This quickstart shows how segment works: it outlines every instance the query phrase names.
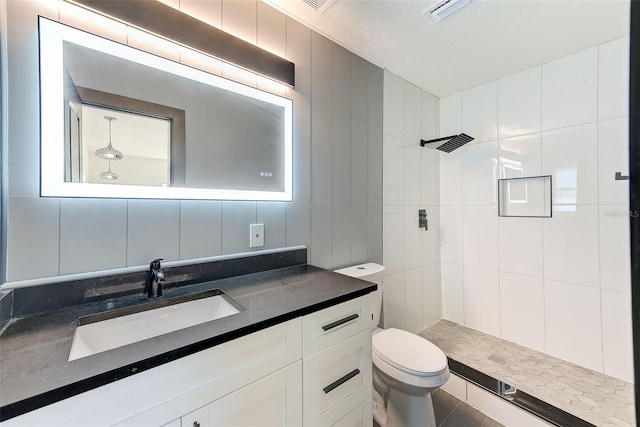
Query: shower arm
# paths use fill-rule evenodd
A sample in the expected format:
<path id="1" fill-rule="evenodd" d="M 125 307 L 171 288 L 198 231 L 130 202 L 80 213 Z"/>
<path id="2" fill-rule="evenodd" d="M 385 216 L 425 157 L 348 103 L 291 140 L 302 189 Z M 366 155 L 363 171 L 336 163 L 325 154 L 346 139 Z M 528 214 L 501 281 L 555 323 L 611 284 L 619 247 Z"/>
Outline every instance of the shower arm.
<path id="1" fill-rule="evenodd" d="M 458 135 L 451 135 L 453 136 L 444 137 L 426 141 L 426 140 L 421 139 L 420 142 L 420 146 L 423 147 L 428 144 L 435 143 L 447 140 L 449 140 L 457 136 Z"/>

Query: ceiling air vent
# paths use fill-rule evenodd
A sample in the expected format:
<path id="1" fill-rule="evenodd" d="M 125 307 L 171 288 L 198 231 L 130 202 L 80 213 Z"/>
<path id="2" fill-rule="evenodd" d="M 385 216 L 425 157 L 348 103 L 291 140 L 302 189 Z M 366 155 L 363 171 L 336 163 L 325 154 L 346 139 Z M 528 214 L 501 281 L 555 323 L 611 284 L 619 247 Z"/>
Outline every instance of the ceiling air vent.
<path id="1" fill-rule="evenodd" d="M 470 0 L 442 0 L 437 2 L 422 13 L 432 19 L 436 23 L 450 15 L 469 3 Z"/>
<path id="2" fill-rule="evenodd" d="M 320 13 L 324 13 L 330 6 L 334 4 L 337 0 L 303 0 L 304 2 L 313 8 Z"/>

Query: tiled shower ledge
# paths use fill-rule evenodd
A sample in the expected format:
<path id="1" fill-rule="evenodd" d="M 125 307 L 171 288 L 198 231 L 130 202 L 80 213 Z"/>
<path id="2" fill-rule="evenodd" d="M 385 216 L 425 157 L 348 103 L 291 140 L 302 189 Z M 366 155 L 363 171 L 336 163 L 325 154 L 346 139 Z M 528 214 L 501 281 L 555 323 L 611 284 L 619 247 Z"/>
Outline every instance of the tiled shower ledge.
<path id="1" fill-rule="evenodd" d="M 448 358 L 494 379 L 507 384 L 541 401 L 598 427 L 635 427 L 634 388 L 632 384 L 519 345 L 460 325 L 446 320 L 442 320 L 421 331 L 419 335 L 431 341 L 445 352 Z"/>

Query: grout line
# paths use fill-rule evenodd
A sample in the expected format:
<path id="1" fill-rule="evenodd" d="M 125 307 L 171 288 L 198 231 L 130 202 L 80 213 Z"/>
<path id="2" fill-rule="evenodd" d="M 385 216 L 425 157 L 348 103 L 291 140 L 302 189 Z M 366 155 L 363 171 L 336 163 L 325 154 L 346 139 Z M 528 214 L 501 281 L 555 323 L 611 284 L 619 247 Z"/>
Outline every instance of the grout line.
<path id="1" fill-rule="evenodd" d="M 547 328 L 546 291 L 545 266 L 544 239 L 545 221 L 541 220 L 541 233 L 542 269 L 542 306 L 543 328 L 543 351 L 547 353 Z M 539 141 L 540 163 L 540 173 L 544 174 L 543 146 L 542 142 L 543 136 L 543 127 L 542 123 L 543 105 L 542 99 L 543 95 L 542 85 L 543 81 L 543 66 L 541 65 L 539 69 L 540 75 L 540 130 L 539 134 L 540 136 Z M 553 197 L 554 189 L 553 186 L 550 190 L 551 202 L 550 211 L 553 216 Z"/>
<path id="2" fill-rule="evenodd" d="M 62 200 L 58 198 L 58 252 L 58 256 L 57 271 L 56 276 L 61 276 L 61 263 L 62 241 L 61 237 L 62 225 Z"/>
<path id="3" fill-rule="evenodd" d="M 598 278 L 599 298 L 598 302 L 599 306 L 600 342 L 600 351 L 601 359 L 600 367 L 602 372 L 605 373 L 605 348 L 602 294 L 603 294 L 602 283 L 602 252 L 600 227 L 601 221 L 600 196 L 600 170 L 599 166 L 600 152 L 600 136 L 599 107 L 600 71 L 599 67 L 600 61 L 600 46 L 598 45 L 596 49 L 596 168 L 595 172 L 596 178 L 596 188 L 595 188 L 598 205 L 597 216 L 596 238 L 598 250 Z"/>

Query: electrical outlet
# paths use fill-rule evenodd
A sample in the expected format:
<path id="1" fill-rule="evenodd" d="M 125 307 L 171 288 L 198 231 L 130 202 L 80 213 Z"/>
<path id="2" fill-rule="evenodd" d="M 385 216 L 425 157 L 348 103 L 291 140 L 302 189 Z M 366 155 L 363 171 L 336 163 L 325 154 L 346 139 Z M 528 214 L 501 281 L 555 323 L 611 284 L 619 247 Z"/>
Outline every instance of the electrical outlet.
<path id="1" fill-rule="evenodd" d="M 250 224 L 250 248 L 264 246 L 264 224 Z"/>

